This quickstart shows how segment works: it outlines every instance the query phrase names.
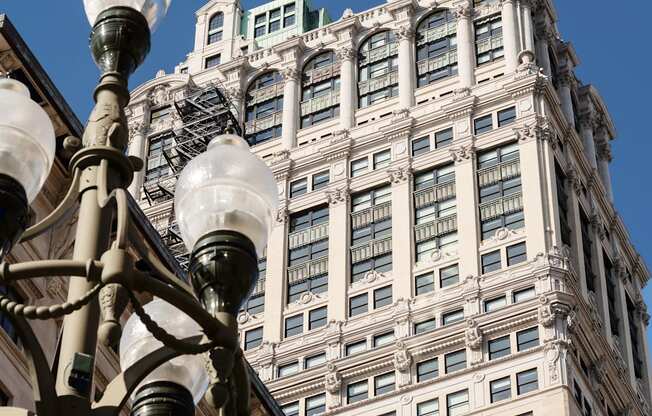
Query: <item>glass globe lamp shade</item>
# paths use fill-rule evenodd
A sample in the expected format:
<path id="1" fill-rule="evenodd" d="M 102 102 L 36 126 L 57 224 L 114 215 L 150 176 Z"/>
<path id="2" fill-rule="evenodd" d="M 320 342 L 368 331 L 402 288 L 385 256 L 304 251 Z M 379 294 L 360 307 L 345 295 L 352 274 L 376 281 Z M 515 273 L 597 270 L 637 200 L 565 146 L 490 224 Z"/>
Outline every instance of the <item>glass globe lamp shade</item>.
<path id="1" fill-rule="evenodd" d="M 209 381 L 201 355 L 183 355 L 164 363 L 146 377 L 135 390 L 136 392 L 142 387 L 155 382 L 168 382 L 175 383 L 184 387 L 190 392 L 196 405 L 207 390 Z M 154 338 L 134 313 L 125 324 L 120 342 L 120 364 L 123 371 L 143 357 L 164 345 Z M 156 299 L 144 306 L 145 310 L 159 326 L 178 338 L 185 338 L 202 334 L 200 326 L 184 313 L 172 305 L 160 299 Z"/>
<path id="2" fill-rule="evenodd" d="M 190 161 L 182 172 L 176 185 L 175 198 L 175 211 L 181 234 L 188 250 L 193 251 L 198 240 L 211 232 L 220 231 L 232 231 L 242 234 L 252 242 L 258 255 L 262 255 L 272 225 L 272 221 L 278 207 L 278 192 L 276 182 L 270 169 L 249 150 L 249 146 L 243 138 L 229 133 L 213 139 L 209 145 L 207 151 Z"/>
<path id="3" fill-rule="evenodd" d="M 24 189 L 29 204 L 33 201 L 45 182 L 53 164 L 56 149 L 55 134 L 50 118 L 40 105 L 31 100 L 28 88 L 20 82 L 10 79 L 0 79 L 0 174 L 9 176 L 20 184 Z"/>
<path id="4" fill-rule="evenodd" d="M 141 13 L 148 22 L 150 30 L 154 31 L 159 23 L 164 18 L 171 3 L 171 0 L 84 0 L 84 6 L 87 17 L 92 27 L 95 23 L 99 14 L 108 9 L 114 7 L 129 7 Z"/>

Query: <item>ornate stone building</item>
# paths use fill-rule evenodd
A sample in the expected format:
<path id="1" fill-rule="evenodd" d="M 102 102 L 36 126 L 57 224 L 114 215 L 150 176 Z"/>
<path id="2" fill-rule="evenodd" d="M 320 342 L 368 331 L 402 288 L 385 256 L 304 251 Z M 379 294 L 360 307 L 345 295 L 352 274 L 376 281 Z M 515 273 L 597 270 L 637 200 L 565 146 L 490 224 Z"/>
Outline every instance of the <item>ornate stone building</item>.
<path id="1" fill-rule="evenodd" d="M 261 282 L 239 317 L 242 346 L 248 358 L 288 416 L 325 414 L 451 416 L 464 414 L 501 415 L 645 415 L 650 413 L 650 371 L 646 329 L 649 317 L 640 292 L 650 276 L 613 205 L 609 165 L 615 129 L 599 92 L 574 74 L 579 61 L 571 43 L 561 40 L 553 0 L 391 0 L 358 14 L 348 10 L 333 23 L 324 17 L 309 28 L 290 16 L 314 13 L 302 0 L 278 0 L 247 12 L 235 1 L 209 1 L 198 11 L 194 50 L 170 75 L 162 74 L 135 89 L 130 107 L 134 133 L 130 153 L 146 158 L 149 166 L 131 191 L 164 237 L 174 239 L 172 198 L 178 155 L 192 156 L 177 140 L 184 128 L 182 100 L 201 88 L 215 87 L 226 96 L 253 151 L 269 164 L 276 176 L 281 205 L 261 269 Z"/>
<path id="2" fill-rule="evenodd" d="M 66 166 L 71 155 L 63 149 L 63 140 L 69 136 L 81 137 L 83 127 L 8 18 L 0 13 L 0 75 L 8 74 L 11 78 L 19 80 L 29 88 L 33 100 L 40 104 L 49 115 L 57 136 L 57 155 L 51 172 L 41 192 L 31 206 L 32 223 L 46 217 L 61 201 L 69 188 L 71 179 Z M 0 407 L 7 406 L 24 408 L 34 411 L 34 399 L 29 361 L 16 331 L 9 318 L 0 312 Z M 45 259 L 69 259 L 72 255 L 77 217 L 71 214 L 67 219 L 38 237 L 15 247 L 6 259 L 8 263 L 24 262 Z M 0 293 L 18 302 L 38 306 L 47 306 L 64 303 L 67 299 L 67 279 L 62 277 L 53 277 L 28 280 L 21 280 L 10 286 L 0 285 Z M 138 246 L 150 252 L 160 261 L 181 276 L 183 272 L 135 201 L 130 198 L 129 207 L 138 231 Z M 99 399 L 107 385 L 120 371 L 118 350 L 99 344 L 95 357 L 96 369 L 94 376 L 92 397 Z M 38 320 L 30 321 L 32 329 L 39 341 L 50 364 L 54 362 L 63 319 L 43 321 Z M 279 415 L 280 411 L 263 385 L 252 371 L 251 415 Z M 197 413 L 203 415 L 217 414 L 201 401 Z M 123 321 L 128 318 L 131 308 L 123 315 Z M 129 415 L 129 409 L 125 409 L 122 414 Z"/>

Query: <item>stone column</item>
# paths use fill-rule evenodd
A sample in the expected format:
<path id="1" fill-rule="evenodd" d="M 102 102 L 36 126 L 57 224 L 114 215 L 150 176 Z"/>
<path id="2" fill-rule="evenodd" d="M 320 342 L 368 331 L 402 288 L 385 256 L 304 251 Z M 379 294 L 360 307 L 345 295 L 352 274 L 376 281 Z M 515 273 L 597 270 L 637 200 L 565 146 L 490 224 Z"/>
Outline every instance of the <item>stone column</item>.
<path id="1" fill-rule="evenodd" d="M 534 38 L 534 28 L 532 11 L 531 0 L 520 0 L 523 27 L 522 30 L 524 40 L 523 45 L 525 50 L 535 51 Z"/>
<path id="2" fill-rule="evenodd" d="M 581 116 L 579 120 L 581 133 L 584 147 L 585 155 L 593 169 L 597 169 L 596 151 L 595 144 L 594 135 L 595 117 L 589 113 Z"/>
<path id="3" fill-rule="evenodd" d="M 355 126 L 355 110 L 357 109 L 356 94 L 356 74 L 355 59 L 356 51 L 350 47 L 344 47 L 337 50 L 337 58 L 341 61 L 340 78 L 340 128 L 348 130 Z"/>
<path id="4" fill-rule="evenodd" d="M 550 60 L 549 49 L 549 44 L 548 40 L 550 36 L 550 32 L 547 25 L 547 23 L 544 19 L 544 21 L 538 23 L 536 27 L 536 33 L 537 33 L 535 46 L 536 50 L 537 62 L 540 67 L 543 68 L 544 74 L 549 77 L 553 76 L 552 75 L 552 68 Z"/>
<path id="5" fill-rule="evenodd" d="M 621 310 L 622 324 L 623 330 L 619 342 L 617 346 L 627 368 L 626 371 L 629 375 L 632 386 L 636 391 L 636 379 L 634 371 L 634 364 L 632 352 L 631 336 L 629 322 L 629 315 L 627 305 L 627 293 L 623 281 L 619 280 L 617 284 L 617 295 L 619 298 Z"/>
<path id="6" fill-rule="evenodd" d="M 340 186 L 326 192 L 329 205 L 329 230 L 328 295 L 329 299 L 328 316 L 329 321 L 338 321 L 345 322 L 347 318 L 347 293 L 350 279 L 348 271 L 349 267 L 349 250 L 348 246 L 349 238 L 349 211 L 348 202 L 350 198 L 347 182 L 343 182 Z"/>
<path id="7" fill-rule="evenodd" d="M 597 133 L 597 168 L 608 197 L 611 202 L 613 202 L 613 194 L 609 166 L 612 159 L 611 148 L 609 141 L 609 135 L 605 126 L 599 126 Z"/>
<path id="8" fill-rule="evenodd" d="M 588 289 L 586 284 L 586 280 L 584 277 L 586 273 L 584 265 L 584 254 L 583 250 L 580 214 L 579 195 L 581 191 L 580 187 L 580 183 L 575 170 L 571 169 L 567 172 L 567 183 L 566 185 L 568 197 L 569 221 L 569 225 L 572 231 L 572 249 L 574 252 L 571 257 L 575 262 L 574 267 L 577 272 L 577 278 L 579 281 L 579 286 L 586 300 L 588 297 Z"/>
<path id="9" fill-rule="evenodd" d="M 460 258 L 459 267 L 459 275 L 461 280 L 478 276 L 480 272 L 479 268 L 478 251 L 480 241 L 479 237 L 480 231 L 478 209 L 478 196 L 477 177 L 475 168 L 476 158 L 475 149 L 472 142 L 450 150 L 455 162 L 455 169 L 458 228 L 458 253 L 466 253 Z"/>
<path id="10" fill-rule="evenodd" d="M 546 209 L 544 205 L 542 184 L 543 168 L 542 154 L 544 153 L 535 127 L 526 127 L 517 130 L 517 136 L 519 140 L 519 155 L 520 159 L 523 202 L 523 210 L 525 218 L 525 227 L 528 238 L 527 243 L 528 258 L 533 258 L 538 253 L 546 253 L 546 227 L 545 223 Z"/>
<path id="11" fill-rule="evenodd" d="M 502 0 L 502 13 L 503 35 L 504 50 L 506 70 L 509 73 L 514 73 L 518 65 L 518 55 L 520 51 L 518 33 L 518 26 L 517 15 L 514 0 Z"/>
<path id="12" fill-rule="evenodd" d="M 282 142 L 285 149 L 290 150 L 296 146 L 296 141 L 300 108 L 299 107 L 299 98 L 298 94 L 300 73 L 296 66 L 295 62 L 290 66 L 285 68 L 281 71 L 285 80 L 284 89 L 282 121 Z"/>
<path id="13" fill-rule="evenodd" d="M 286 233 L 288 216 L 287 207 L 281 207 L 278 212 L 268 243 L 268 257 L 265 284 L 264 331 L 264 340 L 273 343 L 279 343 L 283 338 L 283 318 L 284 302 L 286 302 L 285 290 L 287 278 L 286 269 L 287 237 Z"/>
<path id="14" fill-rule="evenodd" d="M 399 61 L 398 65 L 399 93 L 399 107 L 408 109 L 414 105 L 415 75 L 415 61 L 413 53 L 413 49 L 415 34 L 411 24 L 409 22 L 404 25 L 399 27 L 396 33 L 399 42 L 398 51 L 398 57 Z"/>
<path id="15" fill-rule="evenodd" d="M 602 241 L 605 237 L 603 224 L 598 215 L 594 214 L 590 219 L 591 223 L 590 232 L 596 248 L 593 254 L 593 266 L 596 276 L 596 305 L 602 321 L 602 329 L 605 336 L 611 338 L 611 333 L 610 317 L 607 294 L 606 270 L 604 263 L 603 248 Z"/>
<path id="16" fill-rule="evenodd" d="M 227 93 L 232 105 L 236 112 L 236 118 L 239 125 L 243 125 L 245 117 L 244 116 L 244 109 L 243 105 L 244 101 L 244 95 L 243 90 L 237 87 L 233 87 L 228 89 Z"/>
<path id="17" fill-rule="evenodd" d="M 460 88 L 472 88 L 475 84 L 475 44 L 473 34 L 473 27 L 472 16 L 473 8 L 467 1 L 467 4 L 459 5 L 455 12 L 457 20 L 457 39 L 458 71 L 460 83 Z"/>
<path id="18" fill-rule="evenodd" d="M 573 74 L 569 70 L 559 76 L 558 91 L 559 97 L 561 102 L 562 110 L 568 122 L 573 129 L 575 126 L 575 117 L 572 100 L 571 93 L 571 87 L 573 83 Z"/>
<path id="19" fill-rule="evenodd" d="M 140 200 L 142 189 L 144 183 L 147 159 L 147 141 L 146 136 L 148 129 L 148 125 L 143 121 L 142 121 L 129 124 L 129 141 L 128 154 L 132 156 L 136 156 L 142 159 L 146 164 L 140 172 L 135 172 L 132 182 L 129 186 L 128 190 L 136 201 Z"/>
<path id="20" fill-rule="evenodd" d="M 393 292 L 395 300 L 402 299 L 406 300 L 412 298 L 412 267 L 414 255 L 414 245 L 412 241 L 411 204 L 410 180 L 412 176 L 410 164 L 406 164 L 389 170 L 389 178 L 391 182 L 392 196 L 392 273 L 394 277 Z"/>

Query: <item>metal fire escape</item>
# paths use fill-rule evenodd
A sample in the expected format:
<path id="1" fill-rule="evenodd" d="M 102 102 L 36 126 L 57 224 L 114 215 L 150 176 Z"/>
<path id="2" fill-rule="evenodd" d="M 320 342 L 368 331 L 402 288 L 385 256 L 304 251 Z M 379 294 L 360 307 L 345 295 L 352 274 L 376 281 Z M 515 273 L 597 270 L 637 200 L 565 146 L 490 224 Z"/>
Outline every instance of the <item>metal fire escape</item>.
<path id="1" fill-rule="evenodd" d="M 236 134 L 243 135 L 238 121 L 237 112 L 224 93 L 224 89 L 218 82 L 199 87 L 192 87 L 187 95 L 174 103 L 174 108 L 169 116 L 176 110 L 182 124 L 166 134 L 165 142 L 161 147 L 167 166 L 163 166 L 163 174 L 155 180 L 147 181 L 144 185 L 144 193 L 151 206 L 156 205 L 172 199 L 174 195 L 174 189 L 179 175 L 184 166 L 192 159 L 205 151 L 209 142 L 215 137 L 230 130 Z M 172 253 L 178 260 L 182 267 L 186 268 L 189 260 L 189 255 L 183 243 L 176 220 L 171 217 L 168 226 L 157 230 Z"/>

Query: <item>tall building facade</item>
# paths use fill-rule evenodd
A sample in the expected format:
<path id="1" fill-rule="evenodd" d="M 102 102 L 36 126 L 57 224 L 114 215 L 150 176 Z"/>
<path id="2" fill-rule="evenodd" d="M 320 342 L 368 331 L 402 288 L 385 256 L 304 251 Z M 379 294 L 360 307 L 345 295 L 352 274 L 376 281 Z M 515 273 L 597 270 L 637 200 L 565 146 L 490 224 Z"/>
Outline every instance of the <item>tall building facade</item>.
<path id="1" fill-rule="evenodd" d="M 650 275 L 614 208 L 609 168 L 614 127 L 606 106 L 596 88 L 579 80 L 574 71 L 579 62 L 571 43 L 562 40 L 556 26 L 557 16 L 552 0 L 392 0 L 357 14 L 349 10 L 333 22 L 300 0 L 278 0 L 245 12 L 237 1 L 210 1 L 198 11 L 194 50 L 170 75 L 163 74 L 135 89 L 130 107 L 131 153 L 148 161 L 132 192 L 163 237 L 175 238 L 172 196 L 178 165 L 170 161 L 187 150 L 178 141 L 186 123 L 179 104 L 198 89 L 215 88 L 230 107 L 253 151 L 271 167 L 277 180 L 281 204 L 264 257 L 260 261 L 261 281 L 238 318 L 246 356 L 288 416 L 321 414 L 422 416 L 493 415 L 645 415 L 650 413 L 650 363 L 645 333 L 649 318 L 640 292 Z"/>

